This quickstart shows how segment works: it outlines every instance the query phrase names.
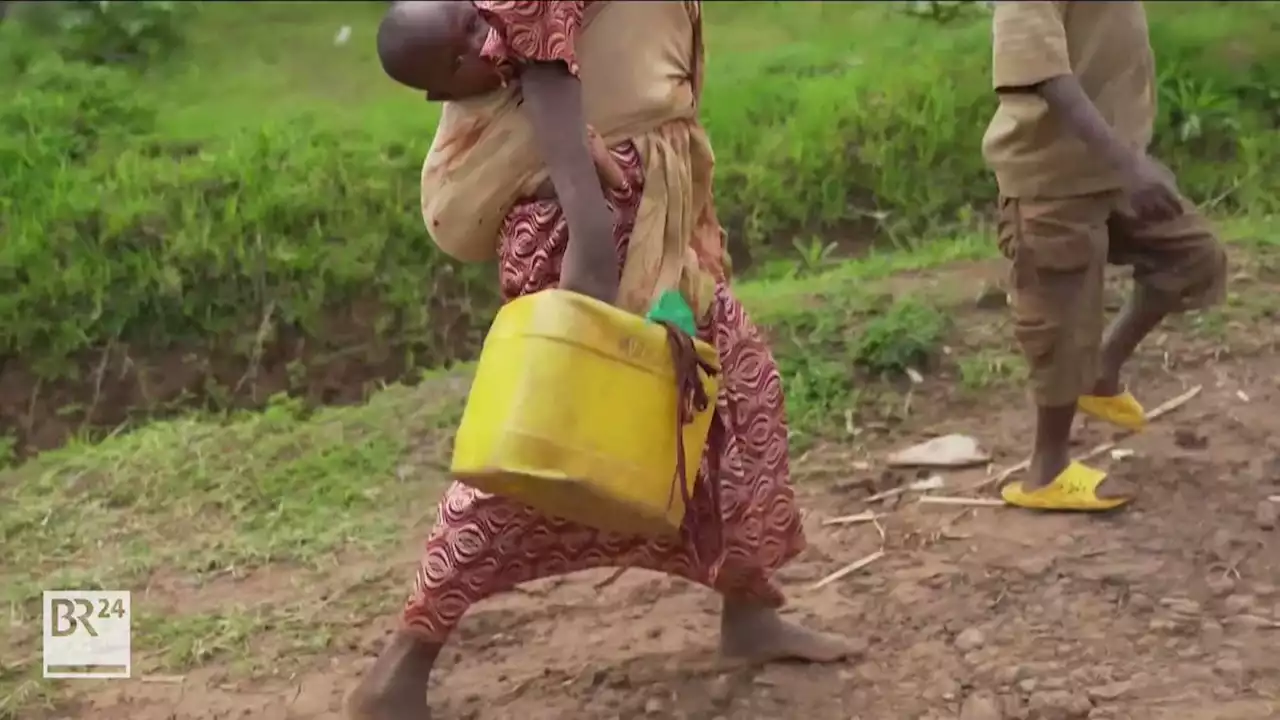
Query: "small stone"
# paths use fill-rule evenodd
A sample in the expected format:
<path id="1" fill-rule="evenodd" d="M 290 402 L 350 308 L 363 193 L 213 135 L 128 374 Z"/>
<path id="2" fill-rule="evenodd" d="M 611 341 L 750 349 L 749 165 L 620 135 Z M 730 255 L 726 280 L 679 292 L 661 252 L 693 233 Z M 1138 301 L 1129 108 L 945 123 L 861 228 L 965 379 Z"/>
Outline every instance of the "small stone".
<path id="1" fill-rule="evenodd" d="M 712 680 L 708 688 L 708 696 L 712 703 L 719 707 L 728 704 L 732 699 L 732 686 L 729 677 L 722 675 Z"/>
<path id="2" fill-rule="evenodd" d="M 925 696 L 932 699 L 941 699 L 949 702 L 955 700 L 959 695 L 961 691 L 961 687 L 960 683 L 949 677 L 943 676 L 936 679 L 932 687 L 925 691 Z"/>
<path id="3" fill-rule="evenodd" d="M 1248 612 L 1255 606 L 1255 600 L 1251 595 L 1239 594 L 1228 596 L 1224 602 L 1224 608 L 1229 614 L 1236 615 Z"/>
<path id="4" fill-rule="evenodd" d="M 1018 689 L 1024 693 L 1029 694 L 1035 691 L 1039 684 L 1035 678 L 1024 678 L 1018 682 Z"/>
<path id="5" fill-rule="evenodd" d="M 1008 306 L 1009 301 L 1007 292 L 1001 288 L 994 286 L 986 286 L 982 291 L 976 301 L 976 307 L 980 309 L 993 310 L 1002 309 Z"/>
<path id="6" fill-rule="evenodd" d="M 1266 530 L 1274 530 L 1280 523 L 1280 503 L 1272 502 L 1268 500 L 1262 500 L 1257 504 L 1255 515 L 1256 522 L 1259 528 Z"/>
<path id="7" fill-rule="evenodd" d="M 1003 720 L 1003 713 L 997 701 L 993 696 L 983 693 L 976 693 L 966 698 L 962 706 L 960 714 L 960 720 Z"/>
<path id="8" fill-rule="evenodd" d="M 1047 691 L 1035 694 L 1031 699 L 1029 705 L 1032 717 L 1038 717 L 1047 720 L 1074 720 L 1087 717 L 1094 706 L 1086 696 L 1064 691 Z"/>
<path id="9" fill-rule="evenodd" d="M 664 706 L 663 702 L 657 698 L 651 698 L 645 702 L 644 712 L 649 715 L 658 715 L 663 714 Z"/>
<path id="10" fill-rule="evenodd" d="M 1226 549 L 1230 549 L 1235 543 L 1235 538 L 1232 530 L 1224 527 L 1218 527 L 1213 533 L 1210 538 L 1209 543 L 1210 547 L 1215 550 Z"/>
<path id="11" fill-rule="evenodd" d="M 1128 599 L 1128 605 L 1131 610 L 1138 612 L 1145 612 L 1154 609 L 1154 603 L 1150 597 L 1141 593 L 1132 593 Z"/>
<path id="12" fill-rule="evenodd" d="M 1215 671 L 1222 675 L 1233 677 L 1238 677 L 1244 674 L 1245 669 L 1243 664 L 1239 659 L 1230 657 L 1225 657 L 1218 660 L 1214 665 Z"/>
<path id="13" fill-rule="evenodd" d="M 1206 583 L 1210 591 L 1214 596 L 1221 597 L 1229 595 L 1235 588 L 1235 583 L 1234 579 L 1227 575 L 1219 575 L 1210 578 Z"/>
<path id="14" fill-rule="evenodd" d="M 1195 616 L 1200 614 L 1202 609 L 1200 603 L 1186 598 L 1179 598 L 1172 597 L 1161 599 L 1160 604 L 1174 613 L 1185 616 Z"/>
<path id="15" fill-rule="evenodd" d="M 996 670 L 994 677 L 996 682 L 1003 686 L 1012 686 L 1018 681 L 1030 675 L 1029 671 L 1024 666 L 1018 665 L 1004 666 Z"/>
<path id="16" fill-rule="evenodd" d="M 1090 688 L 1087 693 L 1091 699 L 1096 702 L 1101 701 L 1113 701 L 1118 699 L 1130 690 L 1132 686 L 1130 682 L 1117 682 Z"/>
<path id="17" fill-rule="evenodd" d="M 1033 555 L 1019 559 L 1015 564 L 1014 567 L 1029 578 L 1037 578 L 1043 575 L 1052 568 L 1054 561 L 1051 557 L 1043 556 Z"/>
<path id="18" fill-rule="evenodd" d="M 1232 618 L 1230 622 L 1239 627 L 1249 629 L 1271 629 L 1275 627 L 1275 622 L 1268 618 L 1256 615 L 1244 614 Z"/>
<path id="19" fill-rule="evenodd" d="M 1215 652 L 1221 645 L 1224 639 L 1225 635 L 1224 629 L 1222 625 L 1214 621 L 1204 621 L 1200 627 L 1200 637 L 1201 643 L 1207 652 Z"/>
<path id="20" fill-rule="evenodd" d="M 1175 430 L 1174 439 L 1176 445 L 1184 449 L 1199 450 L 1208 447 L 1208 437 L 1190 428 L 1179 428 Z"/>
<path id="21" fill-rule="evenodd" d="M 986 639 L 985 633 L 980 629 L 973 626 L 962 631 L 956 638 L 954 644 L 957 649 L 963 653 L 968 653 L 979 649 L 985 645 Z"/>

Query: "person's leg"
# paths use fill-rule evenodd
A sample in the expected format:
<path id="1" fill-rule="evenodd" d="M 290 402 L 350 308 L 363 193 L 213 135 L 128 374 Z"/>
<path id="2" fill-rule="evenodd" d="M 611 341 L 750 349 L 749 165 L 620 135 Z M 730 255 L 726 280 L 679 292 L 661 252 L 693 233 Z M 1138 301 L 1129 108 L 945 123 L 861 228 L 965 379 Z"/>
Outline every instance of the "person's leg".
<path id="1" fill-rule="evenodd" d="M 1102 285 L 1107 253 L 1107 220 L 1111 200 L 1108 194 L 1073 198 L 1036 200 L 1002 199 L 1000 210 L 1000 239 L 1002 250 L 1011 260 L 1011 291 L 1016 338 L 1028 362 L 1033 399 L 1036 406 L 1036 423 L 1028 479 L 1021 485 L 1028 493 L 1050 485 L 1070 464 L 1070 434 L 1079 396 L 1095 385 L 1102 320 Z"/>
<path id="2" fill-rule="evenodd" d="M 427 542 L 416 580 L 415 590 L 405 608 L 402 625 L 345 703 L 349 720 L 422 720 L 430 717 L 426 697 L 430 673 L 450 633 L 472 604 L 525 582 L 600 567 L 640 568 L 663 572 L 709 586 L 723 595 L 722 648 L 729 655 L 760 662 L 781 659 L 835 661 L 849 654 L 847 646 L 835 640 L 782 622 L 775 613 L 783 598 L 768 576 L 803 548 L 803 538 L 789 487 L 760 483 L 743 492 L 735 481 L 722 482 L 721 513 L 704 479 L 695 493 L 683 537 L 664 539 L 609 535 L 568 521 L 541 516 L 526 506 L 455 483 L 440 504 L 440 519 Z M 743 458 L 735 447 L 718 453 L 720 467 L 732 477 L 740 477 Z M 780 395 L 775 379 L 761 384 L 766 397 L 776 400 Z M 758 458 L 785 467 L 785 456 Z M 760 438 L 773 438 L 774 428 L 763 427 Z"/>
<path id="3" fill-rule="evenodd" d="M 346 698 L 344 712 L 346 720 L 430 720 L 431 715 L 427 700 L 427 688 L 431 671 L 443 646 L 442 642 L 433 641 L 401 629 L 392 638 L 358 685 Z"/>
<path id="4" fill-rule="evenodd" d="M 402 627 L 347 701 L 350 720 L 418 720 L 429 717 L 425 696 L 429 675 L 448 635 L 473 603 L 531 580 L 598 567 L 644 568 L 678 576 L 711 587 L 723 596 L 721 647 L 725 655 L 757 662 L 787 659 L 828 662 L 845 658 L 853 651 L 850 643 L 785 622 L 776 614 L 784 599 L 770 577 L 804 548 L 804 537 L 790 481 L 780 376 L 770 352 L 738 303 L 723 285 L 717 287 L 712 315 L 699 334 L 719 348 L 722 367 L 716 419 L 681 538 L 666 539 L 616 536 L 539 514 L 525 506 L 454 484 L 440 504 L 440 518 L 426 546 L 413 595 L 406 607 Z"/>
<path id="5" fill-rule="evenodd" d="M 842 638 L 810 630 L 783 620 L 776 610 L 785 602 L 781 592 L 770 580 L 773 573 L 800 552 L 805 544 L 800 517 L 790 482 L 787 431 L 780 376 L 772 354 L 743 309 L 724 284 L 718 285 L 711 316 L 700 334 L 717 347 L 721 361 L 721 388 L 717 400 L 719 424 L 712 448 L 720 448 L 706 476 L 718 478 L 718 507 L 704 505 L 695 521 L 700 528 L 719 527 L 718 538 L 696 543 L 704 557 L 715 557 L 709 572 L 710 585 L 722 594 L 721 649 L 724 656 L 755 662 L 782 660 L 834 662 L 851 656 L 854 645 Z"/>
<path id="6" fill-rule="evenodd" d="M 685 538 L 649 538 L 608 534 L 565 520 L 543 516 L 527 506 L 505 498 L 483 494 L 455 482 L 441 502 L 439 519 L 425 546 L 413 592 L 405 607 L 401 627 L 347 700 L 348 717 L 352 720 L 419 720 L 427 716 L 426 688 L 434 663 L 451 632 L 473 604 L 526 582 L 601 567 L 643 568 L 662 572 L 712 586 L 707 568 L 699 560 L 699 551 Z M 695 498 L 695 507 L 701 515 L 706 502 L 700 493 Z"/>
<path id="7" fill-rule="evenodd" d="M 1184 212 L 1180 217 L 1158 223 L 1147 223 L 1125 215 L 1114 215 L 1109 224 L 1111 232 L 1111 258 L 1114 263 L 1134 266 L 1135 290 L 1106 331 L 1101 351 L 1098 379 L 1091 393 L 1097 396 L 1114 396 L 1123 390 L 1121 375 L 1124 366 L 1141 342 L 1168 314 L 1207 307 L 1221 301 L 1225 294 L 1226 262 L 1225 251 L 1209 223 L 1190 202 L 1184 201 Z"/>

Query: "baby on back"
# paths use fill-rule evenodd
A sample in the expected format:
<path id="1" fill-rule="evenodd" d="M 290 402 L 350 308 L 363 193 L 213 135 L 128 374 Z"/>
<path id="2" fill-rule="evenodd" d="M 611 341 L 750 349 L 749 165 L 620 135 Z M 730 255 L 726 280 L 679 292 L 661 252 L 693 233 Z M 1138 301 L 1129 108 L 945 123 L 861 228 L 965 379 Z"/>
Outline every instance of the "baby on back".
<path id="1" fill-rule="evenodd" d="M 482 56 L 482 50 L 492 29 L 473 2 L 462 0 L 409 0 L 394 3 L 383 18 L 377 33 L 377 50 L 382 67 L 387 76 L 400 84 L 424 92 L 428 101 L 437 102 L 459 101 L 489 93 L 503 86 L 504 79 L 496 64 Z M 628 185 L 624 175 L 601 138 L 588 125 L 585 136 L 604 187 L 620 190 Z"/>
<path id="2" fill-rule="evenodd" d="M 502 86 L 503 80 L 496 66 L 480 55 L 491 28 L 471 1 L 418 0 L 397 2 L 391 6 L 380 25 L 377 36 L 378 53 L 384 72 L 396 82 L 424 92 L 429 101 L 454 101 L 482 95 Z"/>

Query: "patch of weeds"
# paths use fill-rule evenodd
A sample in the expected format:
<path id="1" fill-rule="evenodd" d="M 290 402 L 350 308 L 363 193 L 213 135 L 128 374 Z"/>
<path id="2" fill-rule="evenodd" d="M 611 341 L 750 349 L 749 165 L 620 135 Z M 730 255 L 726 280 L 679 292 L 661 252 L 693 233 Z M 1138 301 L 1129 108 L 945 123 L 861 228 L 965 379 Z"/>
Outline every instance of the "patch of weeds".
<path id="1" fill-rule="evenodd" d="M 49 681 L 34 677 L 22 672 L 18 665 L 0 667 L 0 720 L 25 720 L 36 713 L 46 713 L 55 710 L 55 697 Z"/>
<path id="2" fill-rule="evenodd" d="M 1230 308 L 1224 306 L 1207 309 L 1187 315 L 1183 321 L 1183 326 L 1192 334 L 1200 338 L 1216 342 L 1225 342 L 1228 338 L 1231 329 L 1232 321 Z"/>
<path id="3" fill-rule="evenodd" d="M 135 635 L 141 650 L 148 655 L 143 666 L 158 672 L 179 673 L 217 661 L 226 661 L 237 667 L 231 669 L 249 673 L 274 665 L 275 661 L 293 656 L 315 654 L 328 647 L 338 631 L 336 624 L 325 622 L 294 603 L 282 607 L 234 608 L 199 614 L 176 616 L 137 616 L 139 628 Z M 262 647 L 265 638 L 270 638 L 270 647 Z"/>
<path id="4" fill-rule="evenodd" d="M 962 389 L 973 392 L 980 391 L 1007 382 L 1025 380 L 1028 374 L 1028 369 L 1022 358 L 1006 352 L 985 349 L 960 358 L 957 363 Z"/>
<path id="5" fill-rule="evenodd" d="M 757 322 L 765 328 L 782 375 L 792 449 L 802 453 L 815 439 L 848 434 L 868 402 L 879 404 L 882 389 L 875 382 L 887 376 L 904 374 L 907 367 L 924 370 L 938 350 L 948 325 L 945 316 L 932 305 L 917 300 L 894 302 L 890 296 L 876 294 L 881 281 L 899 272 L 928 270 L 953 262 L 987 258 L 992 253 L 989 242 L 977 236 L 960 236 L 952 242 L 927 243 L 912 251 L 893 251 L 835 263 L 814 275 L 787 273 L 781 279 L 748 281 L 734 288 Z"/>
<path id="6" fill-rule="evenodd" d="M 859 402 L 860 391 L 856 388 L 853 361 L 853 343 L 860 311 L 864 307 L 863 296 L 854 290 L 816 298 L 787 298 L 764 306 L 771 346 L 781 374 L 793 450 L 801 451 L 819 437 L 831 435 L 834 428 L 845 425 L 840 419 L 854 412 Z"/>
<path id="7" fill-rule="evenodd" d="M 1263 287 L 1252 287 L 1238 292 L 1229 292 L 1225 306 L 1225 311 L 1232 319 L 1247 322 L 1255 322 L 1275 319 L 1280 313 L 1280 301 L 1271 288 Z"/>
<path id="8" fill-rule="evenodd" d="M 405 540 L 405 527 L 435 505 L 441 474 L 435 470 L 437 429 L 455 427 L 469 381 L 465 372 L 438 372 L 414 389 L 396 385 L 376 394 L 365 405 L 308 410 L 300 401 L 280 395 L 261 411 L 219 416 L 195 416 L 156 423 L 94 443 L 75 443 L 0 473 L 0 543 L 6 550 L 0 569 L 0 600 L 9 611 L 10 646 L 19 663 L 0 667 L 0 720 L 30 716 L 36 707 L 56 701 L 62 691 L 38 682 L 39 595 L 43 589 L 140 589 L 160 572 L 200 596 L 207 581 L 230 571 L 316 575 L 315 587 L 330 585 L 335 552 L 380 558 Z M 253 665 L 251 673 L 267 672 L 256 647 L 265 643 L 278 658 L 314 656 L 362 612 L 355 605 L 387 600 L 385 589 L 368 599 L 362 586 L 336 602 L 311 595 L 300 605 L 265 604 L 251 609 L 219 607 L 183 614 L 183 609 L 148 608 L 145 596 L 137 601 L 136 644 L 147 666 L 175 672 L 211 662 Z"/>
<path id="9" fill-rule="evenodd" d="M 912 370 L 919 371 L 929 367 L 937 355 L 944 334 L 948 326 L 947 318 L 938 308 L 913 298 L 896 301 L 882 313 L 878 314 L 864 325 L 854 348 L 853 359 L 858 366 L 872 373 L 883 376 L 900 376 Z"/>
<path id="10" fill-rule="evenodd" d="M 0 469 L 6 468 L 15 464 L 17 460 L 17 453 L 18 441 L 16 437 L 6 434 L 0 435 Z"/>
<path id="11" fill-rule="evenodd" d="M 1256 342 L 1266 343 L 1277 318 L 1280 318 L 1280 306 L 1270 285 L 1250 283 L 1228 293 L 1226 300 L 1222 305 L 1189 314 L 1176 325 L 1195 337 L 1225 346 L 1229 345 L 1238 349 L 1254 346 Z"/>
<path id="12" fill-rule="evenodd" d="M 261 412 L 218 417 L 191 417 L 156 423 L 96 444 L 78 443 L 42 455 L 18 468 L 0 471 L 0 541 L 6 552 L 0 571 L 1 598 L 15 623 L 12 645 L 19 656 L 38 654 L 39 596 L 43 589 L 139 589 L 159 570 L 198 587 L 208 576 L 266 566 L 285 573 L 328 565 L 339 550 L 378 556 L 403 542 L 406 525 L 435 504 L 439 474 L 424 461 L 436 426 L 455 423 L 466 379 L 439 378 L 415 388 L 393 387 L 377 394 L 365 405 L 322 409 L 310 414 L 300 402 L 280 396 Z M 157 627 L 170 664 L 185 657 L 190 663 L 235 645 L 236 638 L 275 633 L 273 624 L 214 614 L 198 621 L 159 619 L 140 620 L 140 633 Z M 24 677 L 0 681 L 0 700 L 24 686 Z"/>
<path id="13" fill-rule="evenodd" d="M 948 324 L 944 315 L 934 307 L 918 300 L 893 301 L 882 311 L 871 312 L 875 303 L 864 286 L 847 286 L 828 295 L 789 305 L 785 310 L 776 305 L 769 306 L 769 326 L 774 352 L 782 375 L 793 450 L 803 451 L 816 439 L 846 433 L 868 398 L 877 396 L 876 378 L 889 378 L 929 367 L 939 348 Z"/>

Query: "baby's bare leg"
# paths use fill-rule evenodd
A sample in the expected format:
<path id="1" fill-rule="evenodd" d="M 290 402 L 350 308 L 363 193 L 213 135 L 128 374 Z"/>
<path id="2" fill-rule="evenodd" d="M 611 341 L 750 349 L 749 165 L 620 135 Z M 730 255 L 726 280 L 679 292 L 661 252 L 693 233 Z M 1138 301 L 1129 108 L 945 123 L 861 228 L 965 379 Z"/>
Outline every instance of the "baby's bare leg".
<path id="1" fill-rule="evenodd" d="M 622 170 L 611 154 L 603 139 L 592 127 L 588 126 L 587 131 L 590 151 L 603 187 L 607 190 L 620 190 L 626 188 L 627 182 Z"/>

